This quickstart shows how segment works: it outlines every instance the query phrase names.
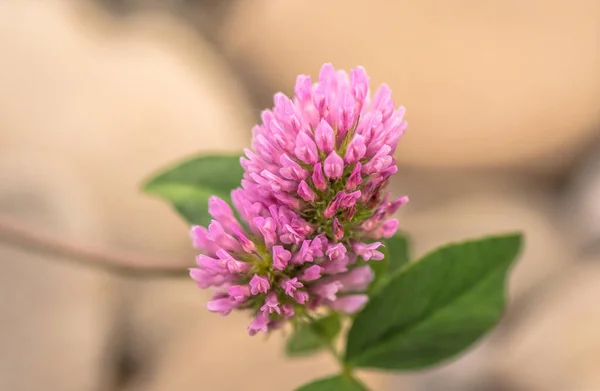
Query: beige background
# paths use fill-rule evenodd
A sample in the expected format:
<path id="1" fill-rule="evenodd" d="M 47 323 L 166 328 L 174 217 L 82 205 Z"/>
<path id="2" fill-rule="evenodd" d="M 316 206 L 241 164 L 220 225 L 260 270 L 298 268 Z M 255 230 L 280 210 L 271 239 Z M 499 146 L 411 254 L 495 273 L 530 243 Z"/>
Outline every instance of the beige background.
<path id="1" fill-rule="evenodd" d="M 408 110 L 407 118 L 412 129 L 419 129 L 407 138 L 399 156 L 402 162 L 415 166 L 436 167 L 509 166 L 513 168 L 534 167 L 538 169 L 568 165 L 595 135 L 600 114 L 600 1 L 580 0 L 569 3 L 560 0 L 508 1 L 358 1 L 336 0 L 321 2 L 316 9 L 299 0 L 239 1 L 223 33 L 226 51 L 236 58 L 249 62 L 255 75 L 271 85 L 291 91 L 292 85 L 289 81 L 298 73 L 317 72 L 322 62 L 331 61 L 338 67 L 349 68 L 362 63 L 368 70 L 374 83 L 387 82 Z"/>
<path id="2" fill-rule="evenodd" d="M 17 0 L 0 2 L 0 217 L 9 216 L 40 232 L 51 233 L 68 242 L 112 252 L 125 251 L 187 268 L 194 262 L 184 223 L 163 203 L 139 194 L 139 183 L 153 171 L 171 161 L 199 151 L 239 151 L 248 144 L 251 126 L 276 90 L 291 91 L 296 73 L 315 73 L 325 60 L 339 67 L 366 66 L 375 84 L 386 80 L 393 88 L 396 101 L 408 107 L 409 130 L 398 151 L 402 167 L 391 188 L 396 194 L 409 194 L 411 201 L 400 214 L 402 227 L 413 236 L 416 256 L 442 243 L 502 231 L 524 229 L 527 239 L 524 255 L 510 279 L 510 308 L 501 326 L 469 353 L 444 366 L 414 375 L 359 374 L 374 390 L 544 390 L 600 388 L 598 357 L 600 351 L 599 258 L 592 245 L 600 236 L 598 217 L 598 164 L 593 161 L 598 133 L 600 92 L 600 2 L 581 0 L 568 5 L 558 1 L 448 2 L 326 2 L 312 8 L 298 1 L 231 1 L 221 7 L 208 0 L 195 3 L 127 1 L 86 2 Z M 0 390 L 22 391 L 37 390 L 290 390 L 308 380 L 335 372 L 335 364 L 325 355 L 313 359 L 289 360 L 282 355 L 283 336 L 274 335 L 267 341 L 245 335 L 246 314 L 223 317 L 207 313 L 203 305 L 209 294 L 198 290 L 185 278 L 128 278 L 62 262 L 61 258 L 16 247 L 0 237 Z"/>

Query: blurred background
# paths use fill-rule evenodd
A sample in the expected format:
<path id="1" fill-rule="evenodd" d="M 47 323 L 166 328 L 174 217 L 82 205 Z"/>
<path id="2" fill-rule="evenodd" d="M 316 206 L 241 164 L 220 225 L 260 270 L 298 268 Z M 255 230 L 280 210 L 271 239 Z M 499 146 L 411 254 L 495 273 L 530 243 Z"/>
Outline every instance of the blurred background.
<path id="1" fill-rule="evenodd" d="M 277 91 L 292 92 L 297 73 L 316 75 L 322 63 L 331 62 L 339 69 L 365 65 L 374 86 L 384 81 L 392 87 L 396 103 L 406 106 L 409 129 L 397 151 L 401 167 L 391 187 L 396 194 L 408 194 L 412 201 L 400 212 L 401 228 L 412 236 L 415 257 L 445 242 L 518 229 L 526 233 L 526 249 L 510 280 L 510 300 L 506 316 L 493 333 L 461 357 L 419 374 L 361 373 L 361 378 L 375 390 L 434 391 L 547 391 L 600 389 L 600 64 L 600 2 L 596 0 L 456 0 L 388 1 L 214 0 L 4 0 L 0 2 L 0 378 L 0 391 L 85 391 L 290 390 L 308 380 L 331 373 L 336 365 L 325 355 L 312 359 L 287 360 L 282 353 L 283 336 L 249 338 L 244 331 L 245 313 L 219 318 L 203 308 L 209 293 L 197 290 L 185 276 L 126 275 L 81 264 L 70 253 L 106 257 L 135 266 L 185 268 L 194 263 L 185 225 L 164 203 L 140 194 L 139 183 L 158 168 L 195 152 L 239 151 L 250 142 L 250 130 Z"/>

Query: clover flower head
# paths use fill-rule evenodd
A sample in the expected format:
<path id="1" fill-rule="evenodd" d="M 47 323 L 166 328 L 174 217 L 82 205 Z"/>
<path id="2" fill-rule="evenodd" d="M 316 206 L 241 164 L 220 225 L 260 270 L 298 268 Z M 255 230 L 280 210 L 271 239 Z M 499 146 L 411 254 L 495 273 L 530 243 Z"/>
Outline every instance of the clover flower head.
<path id="1" fill-rule="evenodd" d="M 389 179 L 397 170 L 394 152 L 408 124 L 403 120 L 404 108 L 395 108 L 389 87 L 382 85 L 371 98 L 369 94 L 369 78 L 361 66 L 349 72 L 336 71 L 331 64 L 324 64 L 316 84 L 306 75 L 298 76 L 293 100 L 278 92 L 274 98 L 274 109 L 262 112 L 262 123 L 253 129 L 252 149 L 247 149 L 240 162 L 245 171 L 240 187 L 232 192 L 232 200 L 240 220 L 226 202 L 216 197 L 209 199 L 209 211 L 214 219 L 208 227 L 192 226 L 191 235 L 195 246 L 203 252 L 197 259 L 197 267 L 189 272 L 200 288 L 215 287 L 215 294 L 206 307 L 225 316 L 235 309 L 248 309 L 255 318 L 248 327 L 250 335 L 276 328 L 291 318 L 306 316 L 320 307 L 347 313 L 359 311 L 368 299 L 365 291 L 373 278 L 371 268 L 363 262 L 383 260 L 378 239 L 392 237 L 398 228 L 398 220 L 388 218 L 402 205 L 408 201 L 407 196 L 392 200 L 385 189 Z"/>

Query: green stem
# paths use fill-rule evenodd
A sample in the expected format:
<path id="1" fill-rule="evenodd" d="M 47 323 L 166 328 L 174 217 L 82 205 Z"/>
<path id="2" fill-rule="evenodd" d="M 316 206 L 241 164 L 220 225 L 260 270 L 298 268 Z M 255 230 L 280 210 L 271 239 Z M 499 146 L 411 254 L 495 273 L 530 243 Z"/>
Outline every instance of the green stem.
<path id="1" fill-rule="evenodd" d="M 327 347 L 328 349 L 341 366 L 343 367 L 344 365 L 343 359 L 340 354 L 335 348 L 333 345 L 333 342 L 329 342 L 327 345 Z"/>
<path id="2" fill-rule="evenodd" d="M 344 363 L 343 364 L 343 371 L 344 375 L 348 376 L 349 377 L 353 378 L 353 368 L 350 364 Z"/>
<path id="3" fill-rule="evenodd" d="M 336 350 L 334 346 L 333 341 L 331 341 L 327 343 L 327 347 L 328 349 L 339 364 L 341 368 L 343 374 L 351 378 L 354 378 L 353 373 L 353 366 L 345 362 L 342 355 Z"/>

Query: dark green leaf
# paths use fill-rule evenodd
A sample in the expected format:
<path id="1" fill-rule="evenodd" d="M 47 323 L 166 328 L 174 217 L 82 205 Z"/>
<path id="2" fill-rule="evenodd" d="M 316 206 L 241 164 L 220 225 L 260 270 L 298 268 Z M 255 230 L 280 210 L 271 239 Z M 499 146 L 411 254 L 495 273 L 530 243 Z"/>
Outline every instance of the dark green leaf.
<path id="1" fill-rule="evenodd" d="M 210 196 L 215 195 L 230 203 L 230 191 L 239 186 L 243 173 L 238 156 L 199 156 L 167 169 L 150 179 L 143 188 L 146 193 L 152 194 L 160 197 L 167 201 L 191 224 L 208 225 L 211 219 L 208 213 L 208 200 Z"/>
<path id="2" fill-rule="evenodd" d="M 375 292 L 383 286 L 389 279 L 394 272 L 406 264 L 409 260 L 409 240 L 407 236 L 403 234 L 397 234 L 390 238 L 381 240 L 385 247 L 380 247 L 379 250 L 381 250 L 385 256 L 383 260 L 379 261 L 369 261 L 369 265 L 373 270 L 375 274 L 375 278 L 370 287 L 370 292 Z"/>
<path id="3" fill-rule="evenodd" d="M 286 353 L 291 356 L 299 356 L 311 354 L 327 346 L 337 335 L 341 328 L 341 324 L 339 315 L 335 313 L 319 319 L 311 323 L 300 325 L 289 338 L 286 345 Z"/>
<path id="4" fill-rule="evenodd" d="M 504 286 L 507 272 L 520 251 L 522 239 L 518 233 L 481 239 L 442 247 L 396 273 L 388 283 L 372 297 L 366 307 L 357 316 L 348 336 L 346 361 L 352 365 L 360 367 L 390 369 L 416 369 L 435 364 L 460 352 L 472 344 L 495 325 L 502 313 L 505 299 Z"/>
<path id="5" fill-rule="evenodd" d="M 330 377 L 318 380 L 300 387 L 295 390 L 298 391 L 367 391 L 367 388 L 363 385 L 357 380 L 348 376 L 340 375 Z"/>

